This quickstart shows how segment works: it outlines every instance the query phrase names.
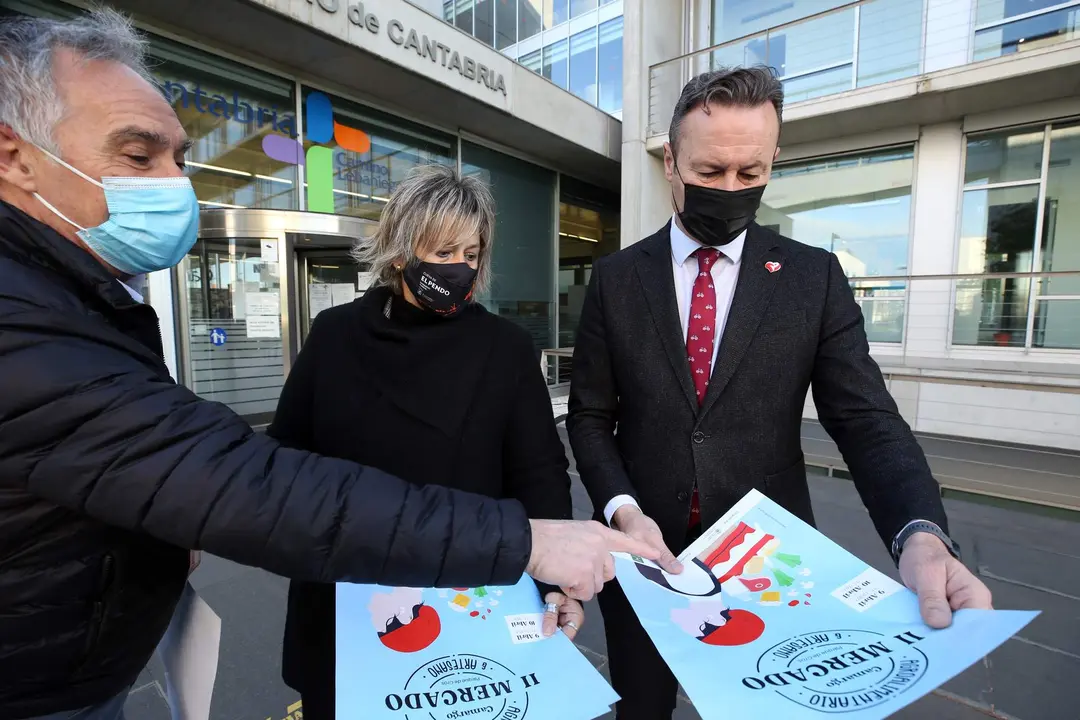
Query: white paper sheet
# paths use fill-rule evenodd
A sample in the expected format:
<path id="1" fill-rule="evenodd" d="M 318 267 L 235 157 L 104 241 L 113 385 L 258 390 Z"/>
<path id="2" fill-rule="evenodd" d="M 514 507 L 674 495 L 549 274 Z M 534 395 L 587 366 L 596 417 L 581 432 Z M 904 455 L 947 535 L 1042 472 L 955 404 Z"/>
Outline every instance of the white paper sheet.
<path id="1" fill-rule="evenodd" d="M 350 303 L 355 299 L 356 287 L 351 283 L 334 283 L 330 285 L 333 305 L 337 306 Z"/>
<path id="2" fill-rule="evenodd" d="M 248 292 L 245 298 L 246 316 L 280 316 L 281 311 L 280 302 L 280 293 L 276 292 Z"/>
<path id="3" fill-rule="evenodd" d="M 358 272 L 357 291 L 361 294 L 370 288 L 372 283 L 374 282 L 374 273 L 361 271 L 362 272 Z"/>
<path id="4" fill-rule="evenodd" d="M 164 666 L 167 697 L 171 710 L 172 720 L 208 720 L 219 659 L 221 620 L 188 583 L 185 588 L 172 620 L 158 648 Z"/>
<path id="5" fill-rule="evenodd" d="M 322 312 L 333 307 L 333 301 L 330 285 L 321 283 L 313 283 L 308 286 L 309 315 L 312 320 Z"/>
<path id="6" fill-rule="evenodd" d="M 250 315 L 245 319 L 247 339 L 256 338 L 277 339 L 281 337 L 281 320 L 279 316 L 256 315 Z"/>
<path id="7" fill-rule="evenodd" d="M 270 263 L 277 263 L 279 259 L 278 256 L 278 241 L 273 239 L 263 239 L 260 241 L 261 253 L 261 257 L 262 261 Z"/>

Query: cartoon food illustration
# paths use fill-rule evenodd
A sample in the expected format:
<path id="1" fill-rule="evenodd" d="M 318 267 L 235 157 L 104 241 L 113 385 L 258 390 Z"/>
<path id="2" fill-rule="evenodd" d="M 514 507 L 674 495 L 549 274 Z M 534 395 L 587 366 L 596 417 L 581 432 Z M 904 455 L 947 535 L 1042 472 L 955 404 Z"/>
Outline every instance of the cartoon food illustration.
<path id="1" fill-rule="evenodd" d="M 454 594 L 448 602 L 449 607 L 457 613 L 466 613 L 471 617 L 486 620 L 491 613 L 493 608 L 499 605 L 498 596 L 502 595 L 502 591 L 497 589 L 490 591 L 482 586 L 477 588 L 453 588 Z"/>
<path id="2" fill-rule="evenodd" d="M 771 585 L 771 581 L 767 578 L 762 577 L 760 578 L 739 578 L 739 581 L 751 592 L 762 592 L 769 589 Z"/>
<path id="3" fill-rule="evenodd" d="M 368 608 L 373 625 L 383 645 L 396 652 L 409 653 L 420 651 L 430 646 L 438 637 L 441 631 L 441 622 L 436 610 L 422 602 L 422 590 L 413 588 L 396 588 L 386 593 L 373 594 Z"/>

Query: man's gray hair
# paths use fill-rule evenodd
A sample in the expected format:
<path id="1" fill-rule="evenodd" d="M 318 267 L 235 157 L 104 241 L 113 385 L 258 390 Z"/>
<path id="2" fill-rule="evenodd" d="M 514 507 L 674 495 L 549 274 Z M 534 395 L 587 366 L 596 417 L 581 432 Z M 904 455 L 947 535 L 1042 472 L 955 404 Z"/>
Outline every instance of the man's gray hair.
<path id="1" fill-rule="evenodd" d="M 495 222 L 495 203 L 488 186 L 476 176 L 462 176 L 453 168 L 441 165 L 427 165 L 416 168 L 397 186 L 383 210 L 377 231 L 372 237 L 361 241 L 353 250 L 353 257 L 373 274 L 375 284 L 389 286 L 397 293 L 401 292 L 401 272 L 395 265 L 417 263 L 420 257 L 451 246 L 464 236 L 475 235 L 479 237 L 478 273 L 474 294 L 481 294 L 489 288 L 493 229 Z"/>
<path id="2" fill-rule="evenodd" d="M 54 59 L 57 51 L 68 49 L 87 61 L 101 60 L 117 62 L 127 66 L 149 81 L 154 82 L 145 64 L 146 42 L 135 29 L 127 17 L 111 9 L 100 7 L 70 20 L 57 20 L 23 17 L 0 20 L 0 124 L 7 125 L 22 139 L 33 143 L 55 154 L 59 153 L 53 138 L 53 128 L 63 119 L 65 110 L 53 76 Z"/>
<path id="3" fill-rule="evenodd" d="M 771 103 L 777 114 L 778 122 L 782 122 L 784 91 L 782 84 L 772 69 L 763 65 L 748 67 L 726 68 L 703 73 L 691 79 L 684 87 L 674 110 L 668 136 L 672 150 L 676 152 L 682 120 L 691 112 L 700 106 L 708 114 L 712 105 L 731 107 L 757 107 L 766 103 Z"/>

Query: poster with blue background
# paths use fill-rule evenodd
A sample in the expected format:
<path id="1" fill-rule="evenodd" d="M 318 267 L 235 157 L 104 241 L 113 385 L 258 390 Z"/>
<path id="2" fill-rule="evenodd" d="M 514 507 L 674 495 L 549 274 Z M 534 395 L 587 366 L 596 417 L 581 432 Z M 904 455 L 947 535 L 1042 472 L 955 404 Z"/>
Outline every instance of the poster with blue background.
<path id="1" fill-rule="evenodd" d="M 342 584 L 337 585 L 336 712 L 340 720 L 591 720 L 608 712 L 618 696 L 567 637 L 560 632 L 549 638 L 542 637 L 543 606 L 535 584 L 525 576 L 513 587 L 422 589 Z"/>
<path id="2" fill-rule="evenodd" d="M 685 572 L 671 576 L 649 561 L 621 554 L 616 557 L 616 575 L 642 624 L 704 720 L 762 716 L 788 719 L 842 717 L 851 720 L 880 720 L 935 689 L 983 657 L 1030 622 L 1037 612 L 961 610 L 947 630 L 932 630 L 921 621 L 916 595 L 889 577 L 865 564 L 758 492 L 753 490 L 680 557 Z"/>

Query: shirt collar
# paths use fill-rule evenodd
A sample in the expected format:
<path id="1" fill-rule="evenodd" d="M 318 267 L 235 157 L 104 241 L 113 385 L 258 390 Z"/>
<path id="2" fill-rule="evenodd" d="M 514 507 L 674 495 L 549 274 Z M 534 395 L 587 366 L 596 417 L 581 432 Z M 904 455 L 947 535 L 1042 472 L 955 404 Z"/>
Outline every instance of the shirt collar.
<path id="1" fill-rule="evenodd" d="M 128 284 L 123 281 L 119 280 L 118 281 L 125 290 L 136 302 L 141 303 L 145 302 L 144 296 L 135 290 Z M 142 276 L 136 276 L 128 280 L 134 284 L 141 284 L 134 281 L 142 280 Z"/>
<path id="2" fill-rule="evenodd" d="M 670 232 L 672 255 L 676 263 L 683 265 L 697 250 L 706 246 L 688 236 L 678 225 L 673 214 L 670 226 Z M 746 229 L 731 242 L 717 249 L 734 264 L 738 264 L 741 260 L 746 238 Z"/>

